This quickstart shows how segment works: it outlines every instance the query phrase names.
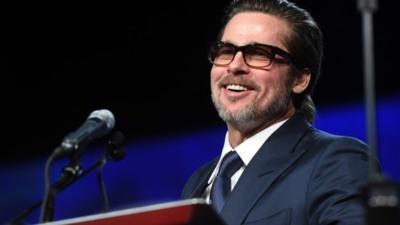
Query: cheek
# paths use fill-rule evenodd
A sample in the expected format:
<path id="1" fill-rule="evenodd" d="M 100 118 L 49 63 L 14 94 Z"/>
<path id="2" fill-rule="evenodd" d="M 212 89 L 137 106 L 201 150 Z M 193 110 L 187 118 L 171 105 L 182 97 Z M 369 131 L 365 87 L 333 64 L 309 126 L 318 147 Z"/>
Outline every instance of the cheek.
<path id="1" fill-rule="evenodd" d="M 210 78 L 211 84 L 213 87 L 217 85 L 215 84 L 221 79 L 222 75 L 222 71 L 219 69 L 215 67 L 212 67 L 210 74 Z"/>
<path id="2" fill-rule="evenodd" d="M 256 81 L 260 87 L 261 91 L 261 97 L 266 99 L 265 100 L 267 101 L 274 96 L 279 95 L 283 91 L 282 88 L 284 85 L 283 80 L 277 79 L 275 77 L 271 76 L 264 76 L 263 78 Z"/>

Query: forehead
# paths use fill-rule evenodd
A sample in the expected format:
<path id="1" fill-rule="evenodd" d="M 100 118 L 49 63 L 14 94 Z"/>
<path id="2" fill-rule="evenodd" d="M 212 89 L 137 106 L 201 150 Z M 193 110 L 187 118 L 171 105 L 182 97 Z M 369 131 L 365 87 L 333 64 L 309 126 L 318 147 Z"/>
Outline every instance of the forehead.
<path id="1" fill-rule="evenodd" d="M 284 45 L 284 40 L 287 36 L 289 31 L 288 26 L 285 20 L 279 18 L 268 14 L 256 12 L 243 12 L 234 16 L 227 24 L 224 30 L 221 40 L 226 42 L 230 42 L 236 45 L 244 45 L 255 42 L 265 44 L 274 45 L 281 48 L 286 49 Z"/>

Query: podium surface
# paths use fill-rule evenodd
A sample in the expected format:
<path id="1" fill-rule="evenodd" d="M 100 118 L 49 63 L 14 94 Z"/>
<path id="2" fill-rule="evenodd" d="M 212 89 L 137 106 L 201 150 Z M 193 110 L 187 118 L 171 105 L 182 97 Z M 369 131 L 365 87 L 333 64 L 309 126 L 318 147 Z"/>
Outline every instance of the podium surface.
<path id="1" fill-rule="evenodd" d="M 52 222 L 42 223 L 46 225 L 103 225 L 126 224 L 139 225 L 184 225 L 188 224 L 193 225 L 202 225 L 206 224 L 215 225 L 224 225 L 224 224 L 217 214 L 212 208 L 204 199 L 190 199 L 186 200 L 183 200 L 158 204 L 110 212 L 86 216 Z"/>

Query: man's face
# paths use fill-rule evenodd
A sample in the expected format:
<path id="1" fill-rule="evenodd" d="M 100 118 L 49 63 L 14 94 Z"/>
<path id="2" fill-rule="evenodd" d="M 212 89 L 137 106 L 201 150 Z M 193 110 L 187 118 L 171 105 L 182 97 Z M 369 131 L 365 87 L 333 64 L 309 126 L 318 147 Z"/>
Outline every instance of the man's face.
<path id="1" fill-rule="evenodd" d="M 219 66 L 213 65 L 211 72 L 211 83 L 212 99 L 218 111 L 221 118 L 227 122 L 239 124 L 258 120 L 266 122 L 274 119 L 287 111 L 290 99 L 291 88 L 287 88 L 292 84 L 288 81 L 289 65 L 272 62 L 270 66 L 263 68 L 256 68 L 250 67 L 245 63 L 243 53 L 239 51 L 231 63 L 225 66 Z M 228 23 L 225 28 L 221 41 L 230 43 L 239 46 L 255 43 L 271 45 L 275 46 L 287 51 L 286 47 L 283 44 L 283 40 L 289 33 L 287 25 L 283 20 L 277 18 L 263 13 L 247 12 L 235 15 Z"/>

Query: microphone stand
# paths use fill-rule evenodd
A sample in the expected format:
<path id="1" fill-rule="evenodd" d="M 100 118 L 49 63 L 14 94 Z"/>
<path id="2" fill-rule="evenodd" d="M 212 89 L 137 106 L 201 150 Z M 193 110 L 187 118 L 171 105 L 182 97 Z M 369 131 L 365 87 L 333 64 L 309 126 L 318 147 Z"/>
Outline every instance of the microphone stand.
<path id="1" fill-rule="evenodd" d="M 71 182 L 75 182 L 77 176 L 78 178 L 82 172 L 82 170 L 79 160 L 80 162 L 81 149 L 85 148 L 86 144 L 78 149 L 74 149 L 74 153 L 70 157 L 70 163 L 64 169 L 61 177 L 55 185 L 51 185 L 50 182 L 51 177 L 50 174 L 50 168 L 53 161 L 57 158 L 61 156 L 61 152 L 63 152 L 63 147 L 57 147 L 55 150 L 46 162 L 45 171 L 45 191 L 44 198 L 42 202 L 42 206 L 40 218 L 40 222 L 42 223 L 46 222 L 53 221 L 54 215 L 54 203 L 56 196 L 60 189 L 69 186 Z"/>
<path id="2" fill-rule="evenodd" d="M 63 191 L 63 190 L 77 181 L 81 178 L 85 176 L 95 169 L 99 167 L 104 165 L 104 160 L 102 159 L 96 162 L 87 169 L 83 171 L 76 176 L 65 175 L 69 173 L 70 173 L 71 168 L 68 166 L 64 169 L 63 174 L 59 180 L 52 185 L 53 191 L 56 190 L 53 194 Z M 24 211 L 14 218 L 9 224 L 18 224 L 35 209 L 39 207 L 42 203 L 44 201 L 38 201 L 29 208 Z M 53 212 L 46 213 L 46 218 L 48 219 L 52 219 Z M 53 201 L 47 200 L 51 203 L 52 202 L 54 206 L 54 200 L 55 194 L 51 200 Z M 51 210 L 55 210 L 53 206 Z"/>
<path id="3" fill-rule="evenodd" d="M 101 192 L 101 196 L 103 203 L 103 212 L 105 212 L 109 211 L 109 202 L 106 189 L 105 182 L 104 184 L 103 169 L 104 165 L 110 160 L 117 161 L 122 160 L 126 155 L 126 150 L 124 146 L 125 142 L 125 137 L 122 132 L 118 131 L 116 131 L 107 142 L 107 147 L 102 157 L 103 158 L 99 160 L 97 164 L 97 179 L 99 187 Z"/>
<path id="4" fill-rule="evenodd" d="M 101 190 L 101 196 L 104 204 L 103 211 L 105 212 L 109 210 L 109 203 L 105 187 L 102 171 L 103 167 L 109 160 L 118 161 L 123 159 L 126 155 L 126 150 L 124 146 L 125 142 L 125 137 L 122 132 L 116 131 L 107 142 L 107 146 L 104 153 L 100 159 L 85 170 L 83 171 L 81 166 L 79 163 L 80 153 L 74 154 L 70 157 L 70 161 L 69 165 L 65 167 L 59 180 L 50 186 L 50 175 L 49 173 L 51 164 L 57 157 L 61 149 L 56 149 L 46 162 L 45 176 L 46 182 L 46 186 L 49 186 L 48 190 L 43 201 L 39 201 L 19 214 L 7 224 L 12 225 L 21 224 L 21 221 L 25 218 L 35 209 L 42 205 L 42 213 L 41 218 L 43 221 L 52 221 L 54 216 L 54 203 L 56 194 L 74 183 L 81 178 L 85 176 L 93 170 L 97 168 L 97 178 L 99 186 Z"/>
<path id="5" fill-rule="evenodd" d="M 374 50 L 373 27 L 373 12 L 377 11 L 378 7 L 377 0 L 358 0 L 358 8 L 362 15 L 363 46 L 364 52 L 363 56 L 364 64 L 364 87 L 366 107 L 367 117 L 367 141 L 370 147 L 371 153 L 378 158 L 377 150 L 376 131 L 376 119 L 374 81 Z M 377 163 L 373 160 L 369 160 L 369 181 L 366 190 L 367 216 L 367 221 L 368 225 L 378 225 L 382 224 L 389 225 L 395 225 L 400 224 L 400 212 L 397 185 L 387 180 L 384 176 L 379 173 L 379 169 Z"/>

